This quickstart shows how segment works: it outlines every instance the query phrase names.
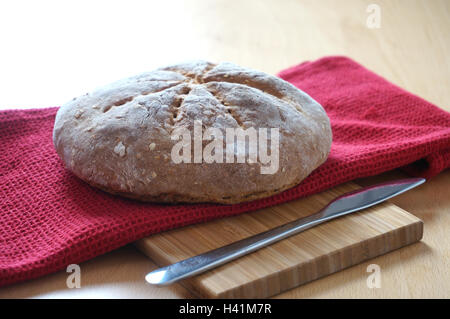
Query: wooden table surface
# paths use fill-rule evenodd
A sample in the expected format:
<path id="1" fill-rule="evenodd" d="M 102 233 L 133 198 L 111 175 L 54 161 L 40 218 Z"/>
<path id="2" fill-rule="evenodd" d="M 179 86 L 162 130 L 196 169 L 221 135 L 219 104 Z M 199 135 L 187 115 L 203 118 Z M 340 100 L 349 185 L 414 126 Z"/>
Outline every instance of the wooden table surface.
<path id="1" fill-rule="evenodd" d="M 128 1 L 126 7 L 106 3 L 90 5 L 86 2 L 39 2 L 39 6 L 30 2 L 30 16 L 23 16 L 19 7 L 0 7 L 0 37 L 3 47 L 0 54 L 0 87 L 0 108 L 60 105 L 72 97 L 117 78 L 147 70 L 172 62 L 200 58 L 216 61 L 226 60 L 272 73 L 297 63 L 329 55 L 347 55 L 398 85 L 450 112 L 450 57 L 450 1 L 424 0 L 356 1 L 351 0 L 291 1 L 267 0 L 243 1 L 212 1 L 165 1 L 145 4 Z M 421 242 L 334 274 L 277 296 L 281 298 L 365 298 L 378 297 L 389 298 L 450 297 L 450 169 L 419 187 L 391 201 L 424 220 L 424 237 Z M 130 245 L 81 264 L 81 289 L 68 289 L 66 285 L 67 273 L 63 271 L 30 281 L 0 288 L 0 297 L 75 298 L 87 297 L 102 298 L 189 298 L 193 296 L 179 284 L 158 289 L 144 283 L 143 276 L 157 266 Z M 381 288 L 369 289 L 366 284 L 368 264 L 379 264 L 381 271 Z M 373 12 L 366 12 L 370 3 L 375 3 L 380 10 L 380 28 L 368 28 L 366 21 Z M 401 176 L 400 171 L 356 181 L 364 185 Z M 17 17 L 28 21 L 24 25 Z"/>

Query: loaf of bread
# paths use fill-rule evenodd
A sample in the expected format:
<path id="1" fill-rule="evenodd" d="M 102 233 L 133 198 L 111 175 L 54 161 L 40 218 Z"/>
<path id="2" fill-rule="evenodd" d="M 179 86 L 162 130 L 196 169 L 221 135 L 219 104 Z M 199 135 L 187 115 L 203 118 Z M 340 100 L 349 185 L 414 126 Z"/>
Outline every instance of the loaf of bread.
<path id="1" fill-rule="evenodd" d="M 295 186 L 326 160 L 330 150 L 332 137 L 329 119 L 321 106 L 308 95 L 280 78 L 230 63 L 215 64 L 204 61 L 197 61 L 162 68 L 118 81 L 76 98 L 62 106 L 57 112 L 53 134 L 54 147 L 67 168 L 84 181 L 107 192 L 144 201 L 173 203 L 182 202 L 206 202 L 230 204 L 253 200 L 273 195 Z"/>

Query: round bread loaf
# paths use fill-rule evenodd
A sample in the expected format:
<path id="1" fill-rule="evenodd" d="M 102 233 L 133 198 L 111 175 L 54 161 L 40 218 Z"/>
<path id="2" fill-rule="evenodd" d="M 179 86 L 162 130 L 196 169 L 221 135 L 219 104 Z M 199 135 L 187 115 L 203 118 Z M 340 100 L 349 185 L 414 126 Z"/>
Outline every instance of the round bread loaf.
<path id="1" fill-rule="evenodd" d="M 330 150 L 332 137 L 329 119 L 321 106 L 308 95 L 280 78 L 230 63 L 215 64 L 204 61 L 196 61 L 162 68 L 118 81 L 76 98 L 62 106 L 57 112 L 53 134 L 54 147 L 67 168 L 84 181 L 107 192 L 145 201 L 158 202 L 193 202 L 236 203 L 253 200 L 273 195 L 296 185 L 326 160 Z M 243 137 L 247 142 L 244 146 L 235 140 L 228 139 L 227 129 L 259 133 L 257 150 L 250 146 L 250 134 Z M 176 136 L 176 132 L 194 132 L 196 124 L 202 135 L 211 128 L 223 133 L 223 137 L 213 135 L 196 143 L 192 134 L 192 144 L 184 134 Z M 251 154 L 260 154 L 264 147 L 268 148 L 266 155 L 273 155 L 270 162 L 252 158 Z M 210 153 L 216 160 L 207 159 L 207 145 L 212 141 L 218 142 Z M 173 155 L 184 155 L 182 163 L 178 158 L 174 160 Z M 244 162 L 237 160 L 238 155 L 246 156 Z M 219 150 L 223 146 L 223 162 Z M 263 144 L 265 136 L 267 145 Z"/>

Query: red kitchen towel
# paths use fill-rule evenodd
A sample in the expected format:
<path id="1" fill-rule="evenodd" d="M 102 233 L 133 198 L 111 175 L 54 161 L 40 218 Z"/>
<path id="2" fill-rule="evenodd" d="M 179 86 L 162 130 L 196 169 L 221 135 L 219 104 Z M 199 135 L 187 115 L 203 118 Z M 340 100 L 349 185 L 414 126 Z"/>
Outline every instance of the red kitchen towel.
<path id="1" fill-rule="evenodd" d="M 52 141 L 52 129 L 57 108 L 30 110 L 10 110 L 0 112 L 0 256 L 0 286 L 37 277 L 65 268 L 68 264 L 81 262 L 119 247 L 148 235 L 169 229 L 253 210 L 277 204 L 315 193 L 356 178 L 374 175 L 399 167 L 406 168 L 409 172 L 430 178 L 450 166 L 450 114 L 390 83 L 346 57 L 327 57 L 313 62 L 307 62 L 283 71 L 278 75 L 308 93 L 324 106 L 331 120 L 333 133 L 332 149 L 328 160 L 299 185 L 276 196 L 252 202 L 235 205 L 213 205 L 209 204 L 172 206 L 143 203 L 115 197 L 91 187 L 74 176 L 64 168 L 53 148 Z"/>

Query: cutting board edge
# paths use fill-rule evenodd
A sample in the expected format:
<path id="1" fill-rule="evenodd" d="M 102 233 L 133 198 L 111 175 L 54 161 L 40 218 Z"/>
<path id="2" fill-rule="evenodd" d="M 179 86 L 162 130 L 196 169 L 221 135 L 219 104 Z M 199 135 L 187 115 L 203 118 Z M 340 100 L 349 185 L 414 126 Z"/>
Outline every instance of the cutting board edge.
<path id="1" fill-rule="evenodd" d="M 293 283 L 290 285 L 271 292 L 251 295 L 236 294 L 236 288 L 217 294 L 213 293 L 209 294 L 207 289 L 195 282 L 197 278 L 181 280 L 180 284 L 191 292 L 196 296 L 200 298 L 223 299 L 241 298 L 245 299 L 268 298 L 313 281 L 322 278 L 340 271 L 362 263 L 366 261 L 389 253 L 401 248 L 411 245 L 420 241 L 423 237 L 423 221 L 411 214 L 413 216 L 417 218 L 417 221 L 411 224 L 403 226 L 386 233 L 372 237 L 358 243 L 344 247 L 328 255 L 322 257 L 336 256 L 337 259 L 347 250 L 357 248 L 371 242 L 378 240 L 384 240 L 389 236 L 393 242 L 401 236 L 408 237 L 408 231 L 413 230 L 414 236 L 409 236 L 411 238 L 405 240 L 405 242 L 394 243 L 389 247 L 378 245 L 378 247 L 385 247 L 384 250 L 370 253 L 370 249 L 367 249 L 368 254 L 342 267 L 337 267 L 332 271 L 320 274 L 313 278 L 309 278 L 306 280 Z M 303 266 L 311 263 L 300 264 L 279 272 L 275 275 L 269 275 L 275 278 L 285 273 L 297 271 Z M 268 283 L 267 277 L 264 277 L 250 283 L 253 284 L 259 281 Z M 247 289 L 249 291 L 257 291 L 261 292 L 264 290 L 258 289 Z M 244 284 L 240 290 L 245 289 Z M 266 286 L 270 286 L 269 282 Z M 202 287 L 205 289 L 198 289 Z"/>

